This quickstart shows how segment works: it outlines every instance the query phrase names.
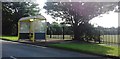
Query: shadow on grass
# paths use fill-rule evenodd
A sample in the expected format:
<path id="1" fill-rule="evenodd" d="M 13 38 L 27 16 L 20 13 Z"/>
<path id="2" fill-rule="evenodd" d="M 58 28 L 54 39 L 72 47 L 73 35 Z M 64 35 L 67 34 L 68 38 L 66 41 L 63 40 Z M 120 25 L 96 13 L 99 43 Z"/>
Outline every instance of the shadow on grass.
<path id="1" fill-rule="evenodd" d="M 78 43 L 63 43 L 61 44 L 53 44 L 49 45 L 49 46 L 58 48 L 70 50 L 80 52 L 92 54 L 106 56 L 110 56 L 108 55 L 112 56 L 116 56 L 118 52 L 119 51 L 114 50 L 114 48 L 110 47 L 104 46 L 97 44 L 83 43 L 82 44 Z"/>

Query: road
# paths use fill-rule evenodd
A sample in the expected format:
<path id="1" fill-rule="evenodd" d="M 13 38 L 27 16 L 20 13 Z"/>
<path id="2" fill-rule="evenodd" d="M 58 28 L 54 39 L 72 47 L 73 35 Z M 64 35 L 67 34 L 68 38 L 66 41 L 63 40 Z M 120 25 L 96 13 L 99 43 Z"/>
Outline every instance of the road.
<path id="1" fill-rule="evenodd" d="M 1 43 L 2 41 L 2 57 L 12 57 L 10 58 L 15 57 L 101 57 L 99 56 L 98 56 L 86 54 L 76 52 L 64 50 L 52 48 L 39 46 L 32 45 L 20 43 L 7 41 L 1 40 L 0 41 Z"/>

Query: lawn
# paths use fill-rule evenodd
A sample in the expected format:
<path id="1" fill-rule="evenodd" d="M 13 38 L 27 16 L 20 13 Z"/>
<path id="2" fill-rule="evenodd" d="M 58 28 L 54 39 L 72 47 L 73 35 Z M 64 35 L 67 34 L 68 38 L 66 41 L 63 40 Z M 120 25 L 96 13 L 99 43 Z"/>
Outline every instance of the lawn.
<path id="1" fill-rule="evenodd" d="M 52 44 L 48 46 L 59 48 L 70 50 L 79 52 L 83 52 L 96 54 L 105 55 L 118 56 L 120 56 L 120 53 L 118 55 L 118 51 L 119 49 L 120 52 L 120 48 L 118 49 L 119 48 L 116 46 L 107 46 L 104 44 L 94 44 L 86 43 L 82 44 L 78 43 L 63 43 L 59 44 Z"/>
<path id="2" fill-rule="evenodd" d="M 18 40 L 18 37 L 16 36 L 0 36 L 0 38 L 9 40 L 16 41 Z"/>

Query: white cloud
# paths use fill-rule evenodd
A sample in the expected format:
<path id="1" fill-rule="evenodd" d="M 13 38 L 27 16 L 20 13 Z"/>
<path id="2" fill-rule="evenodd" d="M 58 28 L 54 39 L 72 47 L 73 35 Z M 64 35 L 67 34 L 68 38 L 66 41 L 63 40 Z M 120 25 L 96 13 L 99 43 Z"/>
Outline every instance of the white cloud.
<path id="1" fill-rule="evenodd" d="M 38 3 L 40 8 L 42 9 L 45 4 L 46 0 L 36 0 L 36 3 Z"/>
<path id="2" fill-rule="evenodd" d="M 103 17 L 97 17 L 93 18 L 90 22 L 92 24 L 96 24 L 100 26 L 106 27 L 110 28 L 108 27 L 118 27 L 118 13 L 116 12 L 110 11 L 109 14 L 104 14 L 100 15 Z"/>

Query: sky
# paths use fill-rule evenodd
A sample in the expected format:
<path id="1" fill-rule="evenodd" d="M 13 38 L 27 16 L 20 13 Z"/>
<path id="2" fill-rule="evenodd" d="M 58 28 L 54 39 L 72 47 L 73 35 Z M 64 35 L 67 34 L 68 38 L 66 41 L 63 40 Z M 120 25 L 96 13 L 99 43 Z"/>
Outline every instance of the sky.
<path id="1" fill-rule="evenodd" d="M 113 27 L 118 27 L 118 13 L 116 12 L 110 11 L 109 13 L 100 15 L 100 18 L 99 16 L 94 18 L 91 20 L 90 19 L 90 23 L 94 25 L 95 27 L 100 26 L 108 28 Z M 46 14 L 45 12 L 45 8 L 44 10 L 43 7 L 45 4 L 46 0 L 36 0 L 39 5 L 40 9 L 41 9 L 40 13 L 48 20 L 46 21 L 51 23 L 55 21 L 51 16 Z M 58 22 L 60 23 L 59 20 Z"/>
<path id="2" fill-rule="evenodd" d="M 92 24 L 94 24 L 95 27 L 99 25 L 100 26 L 106 27 L 107 28 L 114 27 L 118 27 L 118 13 L 116 12 L 110 11 L 109 14 L 102 14 L 100 18 L 99 16 L 94 18 L 89 22 Z"/>
<path id="3" fill-rule="evenodd" d="M 46 10 L 42 7 L 45 5 L 46 0 L 36 0 L 37 2 L 35 3 L 38 3 L 41 10 L 40 9 L 40 13 L 48 20 L 46 21 L 51 23 L 55 21 L 51 16 L 46 14 L 45 11 Z"/>

